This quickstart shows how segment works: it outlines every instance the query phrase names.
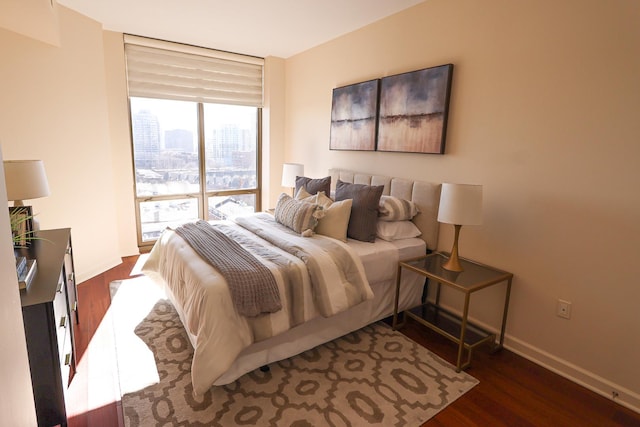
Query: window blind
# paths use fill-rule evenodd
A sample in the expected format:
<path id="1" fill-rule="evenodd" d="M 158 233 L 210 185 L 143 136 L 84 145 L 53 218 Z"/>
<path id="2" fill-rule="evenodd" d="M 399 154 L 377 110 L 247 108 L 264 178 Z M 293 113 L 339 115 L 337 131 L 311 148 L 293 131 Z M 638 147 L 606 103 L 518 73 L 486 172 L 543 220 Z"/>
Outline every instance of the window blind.
<path id="1" fill-rule="evenodd" d="M 260 58 L 135 36 L 125 35 L 124 40 L 129 96 L 241 105 L 259 107 L 263 107 L 263 73 L 264 59 Z"/>

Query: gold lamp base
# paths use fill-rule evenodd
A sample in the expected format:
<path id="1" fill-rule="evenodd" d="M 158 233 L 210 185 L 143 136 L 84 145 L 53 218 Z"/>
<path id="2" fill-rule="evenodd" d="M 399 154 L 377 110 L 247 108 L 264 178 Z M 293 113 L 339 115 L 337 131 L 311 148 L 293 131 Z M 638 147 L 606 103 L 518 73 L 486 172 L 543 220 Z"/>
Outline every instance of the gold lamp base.
<path id="1" fill-rule="evenodd" d="M 450 255 L 449 260 L 442 265 L 443 268 L 450 271 L 459 272 L 463 271 L 463 267 L 460 263 L 458 253 L 458 241 L 461 225 L 454 225 L 455 230 L 455 234 L 453 247 Z"/>

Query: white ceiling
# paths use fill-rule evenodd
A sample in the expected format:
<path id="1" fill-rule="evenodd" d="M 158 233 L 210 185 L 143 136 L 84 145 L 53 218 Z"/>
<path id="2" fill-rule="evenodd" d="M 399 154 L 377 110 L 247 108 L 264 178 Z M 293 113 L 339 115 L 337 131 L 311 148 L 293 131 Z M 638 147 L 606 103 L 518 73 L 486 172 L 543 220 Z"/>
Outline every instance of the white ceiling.
<path id="1" fill-rule="evenodd" d="M 286 58 L 350 32 L 426 0 L 179 0 L 57 0 L 58 3 L 102 23 L 104 29 L 262 57 L 271 56 Z"/>

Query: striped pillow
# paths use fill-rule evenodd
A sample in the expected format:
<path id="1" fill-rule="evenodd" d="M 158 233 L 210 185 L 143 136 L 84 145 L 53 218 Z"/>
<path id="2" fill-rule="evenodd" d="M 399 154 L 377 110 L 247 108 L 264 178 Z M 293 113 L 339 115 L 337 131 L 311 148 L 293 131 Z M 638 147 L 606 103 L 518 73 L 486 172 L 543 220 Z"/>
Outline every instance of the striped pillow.
<path id="1" fill-rule="evenodd" d="M 380 199 L 379 208 L 379 220 L 384 221 L 398 221 L 411 220 L 419 211 L 417 207 L 413 202 L 391 196 L 382 195 Z"/>
<path id="2" fill-rule="evenodd" d="M 323 216 L 323 211 L 320 206 L 300 200 L 296 200 L 283 192 L 279 197 L 274 212 L 274 217 L 277 222 L 289 228 L 305 237 L 313 235 L 313 231 L 318 223 L 318 219 Z"/>

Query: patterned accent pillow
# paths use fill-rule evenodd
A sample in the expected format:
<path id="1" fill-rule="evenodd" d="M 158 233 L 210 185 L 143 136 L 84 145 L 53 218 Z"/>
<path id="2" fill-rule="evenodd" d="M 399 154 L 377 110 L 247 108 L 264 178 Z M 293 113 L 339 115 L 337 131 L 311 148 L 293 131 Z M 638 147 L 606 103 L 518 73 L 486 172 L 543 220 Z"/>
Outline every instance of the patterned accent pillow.
<path id="1" fill-rule="evenodd" d="M 331 180 L 331 176 L 326 177 L 318 179 L 314 179 L 306 177 L 301 177 L 296 177 L 295 194 L 297 194 L 300 188 L 304 188 L 309 194 L 313 195 L 320 191 L 324 191 L 326 195 L 330 194 Z"/>
<path id="2" fill-rule="evenodd" d="M 318 219 L 323 216 L 323 209 L 318 205 L 295 199 L 283 192 L 279 197 L 274 212 L 274 217 L 277 222 L 289 228 L 305 237 L 311 236 L 318 223 Z"/>
<path id="3" fill-rule="evenodd" d="M 379 220 L 384 221 L 398 221 L 411 220 L 419 211 L 416 205 L 412 201 L 401 199 L 391 196 L 382 195 L 380 199 L 379 208 Z"/>
<path id="4" fill-rule="evenodd" d="M 349 199 L 353 200 L 347 232 L 348 237 L 365 242 L 374 242 L 376 237 L 376 228 L 378 217 L 378 207 L 384 186 L 371 186 L 363 184 L 354 184 L 348 183 L 338 180 L 336 187 L 336 193 L 335 200 L 338 201 Z"/>

